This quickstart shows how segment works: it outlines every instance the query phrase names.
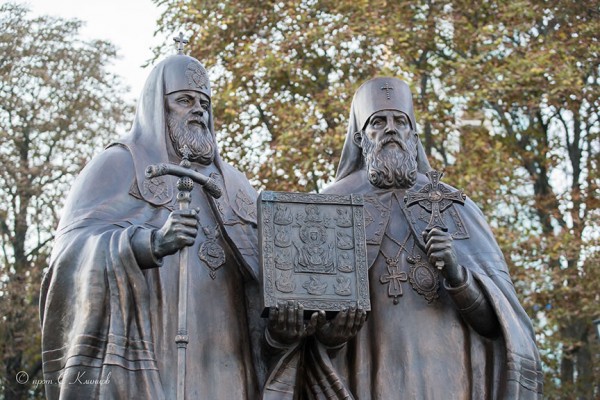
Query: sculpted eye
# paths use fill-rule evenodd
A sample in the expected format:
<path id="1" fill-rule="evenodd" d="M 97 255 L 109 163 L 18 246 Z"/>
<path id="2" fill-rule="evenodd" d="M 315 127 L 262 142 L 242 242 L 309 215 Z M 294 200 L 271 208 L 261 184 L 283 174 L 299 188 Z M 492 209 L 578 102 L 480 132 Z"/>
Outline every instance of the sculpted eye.
<path id="1" fill-rule="evenodd" d="M 396 124 L 401 126 L 405 126 L 407 125 L 407 121 L 406 118 L 402 117 L 396 117 L 395 120 Z"/>
<path id="2" fill-rule="evenodd" d="M 189 105 L 191 103 L 189 99 L 184 97 L 182 98 L 177 99 L 177 102 L 180 104 L 185 105 Z"/>
<path id="3" fill-rule="evenodd" d="M 208 110 L 209 108 L 209 103 L 207 102 L 203 102 L 202 101 L 201 106 L 204 110 Z"/>
<path id="4" fill-rule="evenodd" d="M 382 124 L 384 123 L 382 118 L 374 118 L 371 123 L 372 126 L 377 127 L 384 125 Z"/>

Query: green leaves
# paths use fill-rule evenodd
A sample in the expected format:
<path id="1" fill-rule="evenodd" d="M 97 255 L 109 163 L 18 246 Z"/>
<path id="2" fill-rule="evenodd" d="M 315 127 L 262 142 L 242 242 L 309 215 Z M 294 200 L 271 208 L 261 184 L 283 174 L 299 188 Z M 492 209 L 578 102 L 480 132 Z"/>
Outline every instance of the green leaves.
<path id="1" fill-rule="evenodd" d="M 77 35 L 82 22 L 48 17 L 31 18 L 26 7 L 7 2 L 0 6 L 0 111 L 0 225 L 0 302 L 3 321 L 0 337 L 4 381 L 0 385 L 5 398 L 24 398 L 29 395 L 43 396 L 43 388 L 17 384 L 14 378 L 19 371 L 26 371 L 32 380 L 41 377 L 41 356 L 38 313 L 38 294 L 43 272 L 47 265 L 52 240 L 63 202 L 72 181 L 89 159 L 119 133 L 123 133 L 132 115 L 132 107 L 120 98 L 124 91 L 117 77 L 105 70 L 116 56 L 115 46 L 103 41 L 84 42 Z"/>
<path id="2" fill-rule="evenodd" d="M 592 271 L 598 256 L 598 195 L 599 76 L 598 11 L 585 2 L 569 0 L 469 1 L 350 1 L 308 0 L 255 2 L 248 0 L 213 2 L 159 0 L 165 12 L 159 23 L 162 31 L 173 32 L 183 28 L 192 34 L 192 53 L 211 68 L 214 80 L 214 107 L 224 156 L 247 172 L 259 187 L 275 190 L 317 191 L 332 181 L 344 139 L 352 95 L 361 83 L 374 76 L 391 75 L 406 79 L 412 89 L 420 136 L 434 168 L 445 169 L 448 182 L 462 189 L 481 206 L 493 225 L 525 306 L 536 325 L 548 374 L 561 379 L 546 382 L 549 398 L 575 395 L 588 399 L 600 373 L 587 361 L 595 340 L 590 329 L 592 320 L 600 315 L 597 296 L 598 277 Z M 568 295 L 569 305 L 563 304 L 562 295 Z"/>

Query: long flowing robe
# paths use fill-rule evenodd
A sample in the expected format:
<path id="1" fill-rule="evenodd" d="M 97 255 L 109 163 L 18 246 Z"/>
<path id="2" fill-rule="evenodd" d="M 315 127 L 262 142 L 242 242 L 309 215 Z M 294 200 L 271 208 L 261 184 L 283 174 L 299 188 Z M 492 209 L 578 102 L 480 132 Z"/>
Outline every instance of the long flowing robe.
<path id="1" fill-rule="evenodd" d="M 171 210 L 176 208 L 174 177 L 146 179 L 143 173 L 147 165 L 168 161 L 164 106 L 163 77 L 168 62 L 198 62 L 186 56 L 158 64 L 151 73 L 139 103 L 133 130 L 91 161 L 76 180 L 68 197 L 57 233 L 49 268 L 42 285 L 41 304 L 43 366 L 47 397 L 51 399 L 176 398 L 177 351 L 176 347 L 179 261 L 178 253 L 156 260 L 151 251 L 151 232 L 164 224 Z M 256 232 L 255 191 L 242 174 L 222 161 L 216 153 L 215 162 L 207 170 L 225 192 L 219 200 L 210 199 L 198 186 L 193 190 L 191 207 L 196 208 L 201 229 L 193 246 L 189 248 L 188 346 L 187 353 L 186 398 L 227 399 L 253 399 L 257 396 L 258 384 L 251 341 L 263 333 L 252 316 L 259 316 L 245 295 L 255 289 L 258 269 Z"/>
<path id="2" fill-rule="evenodd" d="M 465 322 L 440 279 L 438 297 L 430 301 L 410 285 L 410 266 L 407 255 L 425 257 L 417 235 L 427 226 L 427 211 L 421 216 L 418 206 L 409 210 L 403 204 L 404 190 L 380 190 L 370 185 L 364 170 L 358 170 L 346 176 L 327 188 L 324 192 L 337 194 L 358 193 L 365 195 L 366 221 L 371 303 L 372 309 L 368 319 L 358 335 L 334 356 L 334 361 L 341 376 L 357 399 L 511 399 L 541 399 L 542 379 L 540 361 L 530 320 L 518 302 L 504 259 L 480 210 L 468 198 L 464 206 L 454 205 L 443 214 L 447 224 L 456 237 L 454 244 L 459 262 L 479 285 L 496 314 L 500 327 L 499 336 L 486 339 Z M 400 282 L 402 293 L 395 305 L 389 291 L 389 271 L 385 260 L 398 255 L 401 272 L 405 273 Z M 418 190 L 429 181 L 420 173 L 416 185 L 410 190 Z M 407 250 L 397 253 L 402 245 Z"/>
<path id="3" fill-rule="evenodd" d="M 417 256 L 425 260 L 424 245 L 419 237 L 427 225 L 429 216 L 403 206 L 404 190 L 378 189 L 369 183 L 362 149 L 357 139 L 371 116 L 380 110 L 398 110 L 406 115 L 416 136 L 416 122 L 409 85 L 397 78 L 379 77 L 365 82 L 357 91 L 352 102 L 346 138 L 337 171 L 336 182 L 322 192 L 332 194 L 362 194 L 365 200 L 365 219 L 371 304 L 372 309 L 366 322 L 355 338 L 340 348 L 328 349 L 312 336 L 289 347 L 269 343 L 276 353 L 276 361 L 263 390 L 263 399 L 465 399 L 524 400 L 541 398 L 543 380 L 540 361 L 531 322 L 519 303 L 503 256 L 480 210 L 468 198 L 464 206 L 453 206 L 444 212 L 444 218 L 452 233 L 459 264 L 466 268 L 469 286 L 477 286 L 491 306 L 500 326 L 496 337 L 486 338 L 474 330 L 461 315 L 455 302 L 459 295 L 443 287 L 439 274 L 431 266 L 415 269 Z M 416 159 L 418 172 L 416 185 L 409 190 L 420 190 L 428 181 L 424 174 L 431 170 L 422 145 L 418 140 Z M 396 266 L 387 260 L 397 258 Z"/>
<path id="4" fill-rule="evenodd" d="M 330 379 L 321 381 L 325 392 L 330 381 L 345 388 L 337 398 L 348 398 L 350 392 L 358 399 L 394 399 L 399 398 L 422 399 L 541 399 L 543 379 L 539 357 L 531 322 L 519 303 L 503 256 L 480 210 L 468 198 L 464 205 L 454 205 L 442 214 L 453 236 L 459 264 L 466 268 L 469 285 L 491 305 L 500 327 L 496 337 L 486 338 L 476 331 L 461 315 L 478 309 L 458 310 L 459 292 L 451 293 L 433 267 L 417 269 L 417 256 L 425 262 L 424 244 L 420 238 L 430 216 L 417 206 L 407 209 L 402 201 L 405 194 L 402 190 L 377 189 L 368 182 L 363 150 L 357 139 L 374 113 L 383 110 L 397 110 L 406 114 L 417 139 L 417 184 L 409 190 L 417 191 L 427 183 L 426 173 L 430 167 L 418 137 L 410 87 L 404 82 L 394 77 L 378 77 L 365 82 L 356 92 L 352 102 L 346 138 L 337 172 L 336 181 L 323 192 L 340 194 L 359 193 L 365 197 L 365 219 L 372 310 L 363 328 L 346 346 L 329 355 L 334 367 L 328 369 Z M 438 286 L 436 299 L 432 294 L 432 284 Z M 389 258 L 398 258 L 395 268 Z M 398 253 L 400 246 L 406 249 Z"/>

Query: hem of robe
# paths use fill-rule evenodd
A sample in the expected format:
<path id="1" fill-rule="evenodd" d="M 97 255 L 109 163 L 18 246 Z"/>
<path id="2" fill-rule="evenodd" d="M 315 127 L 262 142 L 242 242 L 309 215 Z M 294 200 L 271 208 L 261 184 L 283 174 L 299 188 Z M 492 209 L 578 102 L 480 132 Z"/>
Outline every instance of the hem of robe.
<path id="1" fill-rule="evenodd" d="M 131 238 L 138 227 L 133 226 L 123 230 L 106 228 L 89 231 L 83 236 L 77 229 L 56 239 L 62 246 L 62 250 L 50 268 L 47 288 L 42 294 L 45 300 L 42 324 L 43 338 L 43 368 L 48 398 L 126 398 L 130 396 L 163 399 L 164 395 L 154 352 L 154 345 L 150 327 L 149 295 L 144 276 L 137 264 L 130 244 Z"/>

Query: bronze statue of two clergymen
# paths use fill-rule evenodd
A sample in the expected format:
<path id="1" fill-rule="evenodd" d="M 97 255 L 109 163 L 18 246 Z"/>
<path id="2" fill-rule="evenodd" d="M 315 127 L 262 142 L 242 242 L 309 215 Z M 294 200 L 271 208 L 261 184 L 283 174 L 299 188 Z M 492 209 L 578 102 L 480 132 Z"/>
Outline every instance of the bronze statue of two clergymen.
<path id="1" fill-rule="evenodd" d="M 418 138 L 409 85 L 399 79 L 385 77 L 369 80 L 356 91 L 351 107 L 347 135 L 335 181 L 322 194 L 337 199 L 359 199 L 352 208 L 337 207 L 336 222 L 324 222 L 317 204 L 295 214 L 277 203 L 273 225 L 284 238 L 295 228 L 303 241 L 299 245 L 279 242 L 274 260 L 279 279 L 273 290 L 283 294 L 298 289 L 316 297 L 326 292 L 328 278 L 338 296 L 351 296 L 351 274 L 362 262 L 367 303 L 357 302 L 334 313 L 291 298 L 272 304 L 263 316 L 262 254 L 271 250 L 259 249 L 258 225 L 273 221 L 258 218 L 257 194 L 244 175 L 220 158 L 214 132 L 210 82 L 203 64 L 181 52 L 158 63 L 147 79 L 130 133 L 115 141 L 85 167 L 70 191 L 56 235 L 50 266 L 42 284 L 41 301 L 43 367 L 48 399 L 541 399 L 542 389 L 541 366 L 531 323 L 519 303 L 503 257 L 479 208 L 459 191 L 439 182 L 442 175 L 431 169 Z M 349 214 L 362 234 L 350 238 Z M 303 285 L 292 282 L 294 270 L 309 278 Z M 298 227 L 299 217 L 309 221 L 307 227 Z"/>

